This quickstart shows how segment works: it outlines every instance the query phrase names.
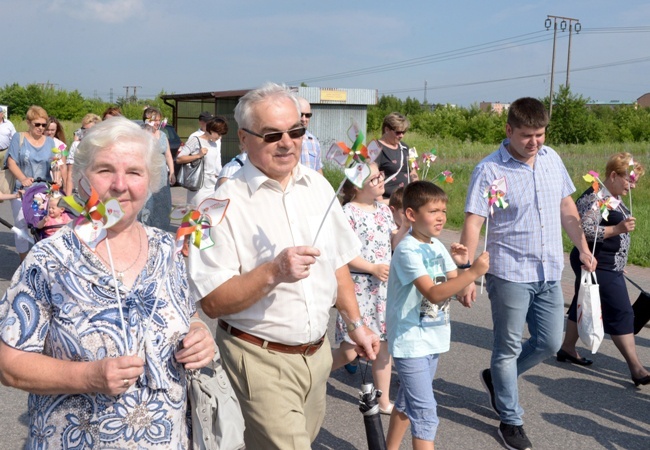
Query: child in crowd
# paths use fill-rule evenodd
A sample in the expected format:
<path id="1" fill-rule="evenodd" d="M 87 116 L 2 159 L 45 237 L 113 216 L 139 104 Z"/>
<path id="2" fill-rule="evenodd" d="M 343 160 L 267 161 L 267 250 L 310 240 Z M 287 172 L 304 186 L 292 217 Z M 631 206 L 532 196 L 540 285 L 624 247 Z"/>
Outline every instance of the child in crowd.
<path id="1" fill-rule="evenodd" d="M 47 207 L 48 213 L 36 226 L 37 229 L 42 230 L 43 237 L 46 238 L 54 234 L 64 225 L 71 221 L 72 219 L 68 214 L 64 208 L 59 206 L 59 202 L 62 197 L 59 193 L 53 194 L 49 197 Z"/>
<path id="2" fill-rule="evenodd" d="M 397 450 L 410 422 L 414 449 L 433 449 L 438 420 L 432 384 L 438 362 L 439 354 L 450 350 L 450 324 L 449 309 L 450 297 L 461 291 L 476 279 L 486 273 L 489 267 L 489 257 L 487 253 L 481 254 L 470 267 L 467 248 L 458 243 L 451 244 L 451 255 L 437 238 L 440 234 L 446 222 L 447 195 L 441 188 L 428 181 L 416 181 L 406 186 L 403 197 L 404 217 L 412 228 L 395 249 L 391 264 L 388 284 L 387 323 L 389 351 L 394 360 L 400 382 L 387 436 L 387 449 Z M 465 270 L 458 274 L 457 267 Z"/>
<path id="3" fill-rule="evenodd" d="M 400 187 L 391 194 L 389 201 L 389 207 L 393 216 L 394 221 L 396 225 L 396 229 L 392 231 L 391 238 L 391 244 L 393 249 L 395 249 L 404 236 L 410 231 L 410 223 L 405 219 L 403 207 L 403 199 L 404 187 Z"/>
<path id="4" fill-rule="evenodd" d="M 343 186 L 343 210 L 362 244 L 361 254 L 349 263 L 350 270 L 355 286 L 355 292 L 363 322 L 381 338 L 380 348 L 376 359 L 372 363 L 372 372 L 375 386 L 384 393 L 378 400 L 381 414 L 390 414 L 393 406 L 389 399 L 389 392 L 391 373 L 391 359 L 387 348 L 385 316 L 387 282 L 391 255 L 390 237 L 394 224 L 389 208 L 377 200 L 384 192 L 384 174 L 379 171 L 377 164 L 370 164 L 371 173 L 364 183 L 362 189 L 357 188 L 347 179 Z M 340 348 L 333 350 L 333 370 L 356 359 L 355 345 L 348 335 L 345 323 L 339 314 L 337 321 L 335 337 Z"/>

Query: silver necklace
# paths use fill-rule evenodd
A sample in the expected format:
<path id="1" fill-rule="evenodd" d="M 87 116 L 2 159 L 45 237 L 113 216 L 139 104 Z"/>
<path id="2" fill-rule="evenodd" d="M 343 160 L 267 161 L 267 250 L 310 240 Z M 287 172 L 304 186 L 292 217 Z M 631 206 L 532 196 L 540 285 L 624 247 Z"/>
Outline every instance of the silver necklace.
<path id="1" fill-rule="evenodd" d="M 139 259 L 141 255 L 142 247 L 142 234 L 139 228 L 138 229 L 139 245 L 138 249 L 138 253 L 136 257 L 132 263 L 126 268 L 122 270 L 116 270 L 116 276 L 122 283 L 125 273 L 127 272 L 136 264 Z M 112 268 L 113 266 L 110 262 L 105 259 L 97 251 L 97 254 L 101 260 Z M 107 246 L 108 244 L 108 237 L 107 240 Z"/>

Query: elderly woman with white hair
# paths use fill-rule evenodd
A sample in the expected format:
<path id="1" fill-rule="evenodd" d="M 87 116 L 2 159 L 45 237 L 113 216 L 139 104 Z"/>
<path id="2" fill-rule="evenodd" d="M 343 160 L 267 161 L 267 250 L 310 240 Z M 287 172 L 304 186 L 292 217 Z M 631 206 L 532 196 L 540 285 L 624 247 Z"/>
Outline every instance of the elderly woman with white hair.
<path id="1" fill-rule="evenodd" d="M 151 135 L 127 119 L 116 118 L 93 127 L 83 139 L 77 152 L 73 176 L 81 191 L 91 191 L 84 207 L 89 211 L 102 202 L 106 207 L 106 217 L 94 217 L 95 227 L 100 223 L 98 236 L 89 231 L 91 223 L 84 219 L 37 243 L 14 275 L 9 288 L 0 303 L 0 379 L 3 383 L 29 392 L 29 429 L 27 447 L 72 448 L 190 448 L 190 437 L 186 419 L 187 397 L 185 369 L 199 369 L 209 364 L 216 349 L 210 331 L 198 317 L 194 302 L 190 299 L 183 257 L 175 252 L 173 236 L 158 229 L 144 226 L 135 219 L 153 186 L 159 186 L 162 164 Z M 109 217 L 118 221 L 106 229 L 100 225 Z"/>

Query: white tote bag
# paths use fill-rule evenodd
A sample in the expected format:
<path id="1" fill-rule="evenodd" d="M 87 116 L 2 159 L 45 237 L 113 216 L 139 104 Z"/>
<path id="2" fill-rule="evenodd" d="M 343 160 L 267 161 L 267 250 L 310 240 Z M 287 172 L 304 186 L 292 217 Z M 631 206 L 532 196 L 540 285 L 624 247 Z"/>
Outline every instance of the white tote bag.
<path id="1" fill-rule="evenodd" d="M 579 336 L 584 345 L 591 349 L 592 354 L 596 353 L 603 339 L 604 335 L 599 289 L 595 272 L 589 272 L 583 269 L 581 275 L 581 279 L 577 302 L 577 324 Z"/>

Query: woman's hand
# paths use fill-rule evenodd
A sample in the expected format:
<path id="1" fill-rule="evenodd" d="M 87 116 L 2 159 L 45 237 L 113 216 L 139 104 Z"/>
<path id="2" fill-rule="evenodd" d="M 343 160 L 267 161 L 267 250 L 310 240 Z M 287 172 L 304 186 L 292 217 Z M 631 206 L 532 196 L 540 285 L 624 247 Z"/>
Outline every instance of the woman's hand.
<path id="1" fill-rule="evenodd" d="M 621 234 L 628 233 L 635 230 L 635 223 L 636 219 L 633 217 L 629 217 L 624 220 L 620 222 L 614 227 L 616 232 L 616 234 Z"/>
<path id="2" fill-rule="evenodd" d="M 216 352 L 216 345 L 210 331 L 204 322 L 200 321 L 195 321 L 190 326 L 190 330 L 182 340 L 182 349 L 176 352 L 175 356 L 177 361 L 184 365 L 185 369 L 199 369 L 208 365 L 212 360 Z"/>
<path id="3" fill-rule="evenodd" d="M 200 149 L 201 157 L 202 157 L 206 155 L 208 153 L 208 149 L 203 147 Z"/>
<path id="4" fill-rule="evenodd" d="M 144 360 L 137 356 L 123 356 L 115 358 L 108 358 L 93 362 L 89 362 L 88 380 L 89 384 L 88 392 L 97 392 L 108 395 L 114 396 L 122 394 L 128 390 L 130 386 L 134 384 L 137 379 L 144 371 Z"/>
<path id="5" fill-rule="evenodd" d="M 450 247 L 451 252 L 450 253 L 456 265 L 463 265 L 469 263 L 468 251 L 467 247 L 459 243 L 452 243 Z"/>

